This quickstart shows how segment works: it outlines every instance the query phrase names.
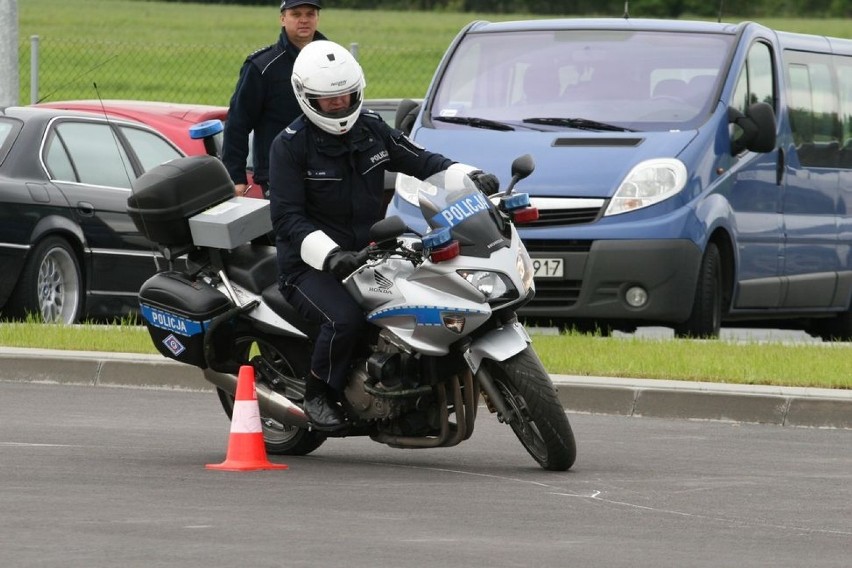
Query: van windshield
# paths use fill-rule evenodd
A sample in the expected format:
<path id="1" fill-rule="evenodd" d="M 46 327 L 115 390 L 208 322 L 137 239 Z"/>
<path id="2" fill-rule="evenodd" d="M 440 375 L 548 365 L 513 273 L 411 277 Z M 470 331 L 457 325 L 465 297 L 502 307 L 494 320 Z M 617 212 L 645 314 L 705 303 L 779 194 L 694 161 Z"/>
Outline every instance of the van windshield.
<path id="1" fill-rule="evenodd" d="M 718 98 L 718 83 L 735 40 L 734 35 L 651 31 L 547 30 L 534 31 L 469 34 L 456 51 L 438 85 L 430 113 L 436 128 L 488 128 L 500 130 L 562 130 L 575 129 L 596 131 L 685 129 L 695 127 L 705 120 Z"/>

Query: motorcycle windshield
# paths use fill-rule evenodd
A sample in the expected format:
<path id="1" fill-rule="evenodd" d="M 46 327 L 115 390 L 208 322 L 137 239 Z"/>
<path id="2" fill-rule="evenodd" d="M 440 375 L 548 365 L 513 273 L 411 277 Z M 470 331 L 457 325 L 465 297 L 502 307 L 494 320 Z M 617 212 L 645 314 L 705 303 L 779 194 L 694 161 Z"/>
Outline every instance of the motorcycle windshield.
<path id="1" fill-rule="evenodd" d="M 461 254 L 486 258 L 496 249 L 509 246 L 510 242 L 504 235 L 504 223 L 499 213 L 489 199 L 480 191 L 466 174 L 451 170 L 444 170 L 420 182 L 418 193 L 420 211 L 431 230 L 449 228 L 453 239 L 459 242 Z"/>

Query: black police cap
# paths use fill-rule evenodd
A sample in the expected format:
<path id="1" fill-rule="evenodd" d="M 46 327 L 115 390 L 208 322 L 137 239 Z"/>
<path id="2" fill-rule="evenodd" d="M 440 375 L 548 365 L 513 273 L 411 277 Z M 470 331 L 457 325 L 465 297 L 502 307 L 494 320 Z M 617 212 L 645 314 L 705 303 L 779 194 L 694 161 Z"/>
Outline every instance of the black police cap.
<path id="1" fill-rule="evenodd" d="M 310 5 L 315 7 L 318 9 L 322 9 L 322 4 L 321 0 L 282 0 L 280 7 L 280 11 L 282 11 L 302 5 Z"/>

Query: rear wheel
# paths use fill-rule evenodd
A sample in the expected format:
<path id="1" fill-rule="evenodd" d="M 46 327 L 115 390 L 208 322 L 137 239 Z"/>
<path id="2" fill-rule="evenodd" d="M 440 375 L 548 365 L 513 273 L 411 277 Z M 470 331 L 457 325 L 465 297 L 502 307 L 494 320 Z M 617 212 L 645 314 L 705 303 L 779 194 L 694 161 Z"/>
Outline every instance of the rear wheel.
<path id="1" fill-rule="evenodd" d="M 693 306 L 689 319 L 675 327 L 675 336 L 689 338 L 718 338 L 720 333 L 723 306 L 722 291 L 722 274 L 721 257 L 718 247 L 713 243 L 709 243 L 701 263 Z"/>
<path id="2" fill-rule="evenodd" d="M 307 371 L 309 353 L 299 349 L 297 345 L 292 345 L 282 342 L 247 334 L 236 336 L 235 343 L 235 351 L 239 365 L 252 365 L 256 370 L 256 380 L 263 381 L 270 387 L 280 391 L 284 388 L 296 388 L 298 393 L 300 377 L 304 377 Z M 268 453 L 276 455 L 306 455 L 318 448 L 325 440 L 325 436 L 317 432 L 282 424 L 271 418 L 261 415 L 261 422 L 266 449 Z M 230 419 L 232 415 L 234 403 L 234 396 L 220 389 L 216 389 L 223 408 Z"/>
<path id="3" fill-rule="evenodd" d="M 808 330 L 810 334 L 819 337 L 825 341 L 852 341 L 852 309 L 851 309 L 832 318 L 823 319 L 819 319 L 814 322 Z"/>
<path id="4" fill-rule="evenodd" d="M 574 463 L 576 456 L 576 444 L 568 418 L 558 398 L 553 384 L 535 352 L 530 346 L 523 351 L 503 362 L 489 361 L 485 362 L 497 388 L 512 411 L 512 420 L 508 423 L 529 454 L 546 470 L 567 471 Z"/>
<path id="5" fill-rule="evenodd" d="M 83 287 L 82 276 L 77 256 L 67 241 L 60 237 L 53 236 L 45 239 L 33 248 L 23 269 L 13 295 L 7 303 L 6 315 L 23 318 L 31 314 L 46 323 L 71 324 L 76 323 L 80 320 L 83 308 Z"/>

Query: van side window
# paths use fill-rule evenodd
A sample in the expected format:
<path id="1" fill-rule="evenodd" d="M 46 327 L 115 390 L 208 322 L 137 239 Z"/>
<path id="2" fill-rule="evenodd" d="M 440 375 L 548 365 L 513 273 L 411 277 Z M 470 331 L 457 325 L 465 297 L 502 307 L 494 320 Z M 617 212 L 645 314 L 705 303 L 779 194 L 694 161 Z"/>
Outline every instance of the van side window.
<path id="1" fill-rule="evenodd" d="M 842 168 L 852 169 L 852 57 L 835 56 L 834 59 L 839 90 L 839 104 L 842 127 L 841 149 L 839 161 L 839 166 Z"/>
<path id="2" fill-rule="evenodd" d="M 838 114 L 837 99 L 832 78 L 831 55 L 788 51 L 785 54 L 787 61 L 789 112 L 792 133 L 801 165 L 807 167 L 836 167 L 839 159 L 841 128 Z"/>
<path id="3" fill-rule="evenodd" d="M 731 104 L 736 109 L 745 114 L 749 106 L 758 102 L 768 103 L 777 113 L 776 96 L 776 91 L 773 59 L 770 46 L 761 42 L 756 42 L 750 49 L 746 62 L 741 72 L 737 82 Z M 732 138 L 736 139 L 741 133 L 737 127 L 732 134 Z"/>

